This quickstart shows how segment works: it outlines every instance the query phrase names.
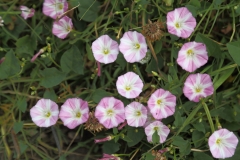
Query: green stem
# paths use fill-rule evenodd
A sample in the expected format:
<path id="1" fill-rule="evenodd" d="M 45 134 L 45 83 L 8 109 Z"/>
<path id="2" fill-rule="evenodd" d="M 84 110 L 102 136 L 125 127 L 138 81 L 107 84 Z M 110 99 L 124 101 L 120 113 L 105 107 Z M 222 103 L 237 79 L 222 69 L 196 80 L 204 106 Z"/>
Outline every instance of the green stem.
<path id="1" fill-rule="evenodd" d="M 235 23 L 235 12 L 232 6 L 231 10 L 232 10 L 233 24 L 232 23 L 233 27 L 233 31 L 231 36 L 230 41 L 231 42 L 235 33 L 236 28 Z"/>
<path id="2" fill-rule="evenodd" d="M 204 101 L 202 101 L 202 104 L 203 106 L 208 119 L 212 133 L 215 131 L 215 130 L 212 118 L 209 110 L 208 107 Z"/>

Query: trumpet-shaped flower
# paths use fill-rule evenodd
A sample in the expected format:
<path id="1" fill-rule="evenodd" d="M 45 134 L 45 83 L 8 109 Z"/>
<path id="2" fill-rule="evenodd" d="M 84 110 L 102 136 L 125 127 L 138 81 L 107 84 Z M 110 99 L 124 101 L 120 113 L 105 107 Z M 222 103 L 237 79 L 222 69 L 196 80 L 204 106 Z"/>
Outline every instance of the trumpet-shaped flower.
<path id="1" fill-rule="evenodd" d="M 136 98 L 142 92 L 143 84 L 143 83 L 139 76 L 133 72 L 127 72 L 126 74 L 119 76 L 116 83 L 117 89 L 119 94 L 127 98 Z"/>
<path id="2" fill-rule="evenodd" d="M 63 13 L 67 11 L 68 7 L 68 4 L 66 0 L 44 0 L 43 7 L 43 13 L 47 16 L 52 17 L 50 18 L 56 19 L 62 15 L 63 15 Z"/>
<path id="3" fill-rule="evenodd" d="M 142 126 L 145 124 L 147 117 L 147 111 L 146 107 L 141 104 L 142 103 L 137 102 L 133 102 L 131 103 L 125 107 L 125 115 L 127 122 L 129 126 L 137 127 Z"/>
<path id="4" fill-rule="evenodd" d="M 231 157 L 234 155 L 238 143 L 238 139 L 234 134 L 234 133 L 229 131 L 226 129 L 221 129 L 216 131 L 209 137 L 208 142 L 208 144 L 210 148 L 210 150 L 214 158 L 219 158 L 223 159 Z"/>
<path id="5" fill-rule="evenodd" d="M 161 122 L 160 121 L 156 121 L 152 123 L 151 123 L 147 126 L 145 128 L 145 133 L 147 136 L 147 138 L 148 142 L 152 142 L 152 136 L 156 130 L 160 138 L 160 143 L 166 142 L 165 141 L 167 137 L 170 132 L 170 129 Z"/>
<path id="6" fill-rule="evenodd" d="M 65 103 L 61 106 L 60 115 L 59 113 L 59 118 L 63 121 L 64 125 L 71 129 L 73 129 L 79 125 L 84 123 L 88 120 L 89 114 L 89 110 L 87 101 L 81 100 L 83 99 L 75 98 L 70 98 L 65 101 Z"/>
<path id="7" fill-rule="evenodd" d="M 124 122 L 125 118 L 125 114 L 124 105 L 120 100 L 116 99 L 113 97 L 105 97 L 104 99 L 103 97 L 97 106 L 95 112 L 95 116 L 104 127 L 108 129 L 115 127 L 117 127 L 120 123 Z"/>
<path id="8" fill-rule="evenodd" d="M 34 9 L 29 9 L 28 7 L 24 6 L 20 6 L 20 10 L 22 11 L 21 16 L 25 19 L 32 17 L 34 15 L 35 11 Z"/>
<path id="9" fill-rule="evenodd" d="M 143 59 L 146 55 L 147 50 L 147 46 L 145 38 L 142 34 L 135 31 L 127 31 L 129 32 L 125 32 L 123 36 L 120 40 L 119 50 L 123 53 L 124 57 L 125 58 L 127 62 L 131 63 L 138 62 Z"/>
<path id="10" fill-rule="evenodd" d="M 54 102 L 49 99 L 40 99 L 35 106 L 34 106 L 30 109 L 30 113 L 32 120 L 37 126 L 42 127 L 48 127 L 53 125 L 57 122 L 58 118 L 59 111 L 58 109 L 58 105 Z"/>
<path id="11" fill-rule="evenodd" d="M 53 25 L 52 32 L 54 35 L 61 39 L 63 39 L 67 37 L 67 36 L 70 32 L 72 30 L 73 26 L 71 18 L 70 18 L 66 16 L 64 16 L 64 17 L 59 20 L 60 21 L 55 21 Z"/>
<path id="12" fill-rule="evenodd" d="M 110 38 L 108 35 L 103 35 L 100 37 L 92 43 L 92 48 L 93 54 L 96 60 L 102 63 L 106 64 L 114 62 L 117 58 L 119 51 L 118 47 L 118 43 Z"/>
<path id="13" fill-rule="evenodd" d="M 168 32 L 179 37 L 186 38 L 187 38 L 191 35 L 194 30 L 194 29 L 196 26 L 196 20 L 192 15 L 190 11 L 185 7 L 180 7 L 182 8 L 176 8 L 174 11 L 168 12 L 167 17 L 167 24 Z"/>
<path id="14" fill-rule="evenodd" d="M 184 84 L 183 92 L 186 97 L 191 101 L 198 102 L 200 101 L 200 98 L 206 97 L 213 94 L 214 91 L 213 84 L 209 75 L 207 74 L 202 74 L 198 73 L 196 74 L 192 74 L 188 76 Z"/>
<path id="15" fill-rule="evenodd" d="M 166 91 L 162 89 L 158 89 L 152 94 L 148 101 L 148 107 L 150 111 L 155 119 L 162 119 L 167 117 L 173 115 L 175 111 L 176 101 L 176 96 L 175 96 L 168 91 Z"/>
<path id="16" fill-rule="evenodd" d="M 196 42 L 188 42 L 183 45 L 178 53 L 177 63 L 185 70 L 189 72 L 193 72 L 194 71 L 198 68 L 202 66 L 207 63 L 208 59 L 208 56 L 205 44 Z"/>

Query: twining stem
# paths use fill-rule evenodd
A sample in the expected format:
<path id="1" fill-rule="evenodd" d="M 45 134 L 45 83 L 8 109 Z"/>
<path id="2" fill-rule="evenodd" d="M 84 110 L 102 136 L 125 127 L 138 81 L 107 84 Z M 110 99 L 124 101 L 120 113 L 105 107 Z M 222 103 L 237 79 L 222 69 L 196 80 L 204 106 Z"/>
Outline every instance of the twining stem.
<path id="1" fill-rule="evenodd" d="M 202 101 L 202 104 L 203 106 L 208 119 L 212 133 L 215 131 L 214 125 L 212 119 L 210 112 L 208 108 L 208 107 L 205 102 Z"/>
<path id="2" fill-rule="evenodd" d="M 1 126 L 1 132 L 2 138 L 7 155 L 8 159 L 9 160 L 13 159 L 11 158 L 12 154 L 10 149 L 6 140 L 6 134 L 4 126 Z"/>

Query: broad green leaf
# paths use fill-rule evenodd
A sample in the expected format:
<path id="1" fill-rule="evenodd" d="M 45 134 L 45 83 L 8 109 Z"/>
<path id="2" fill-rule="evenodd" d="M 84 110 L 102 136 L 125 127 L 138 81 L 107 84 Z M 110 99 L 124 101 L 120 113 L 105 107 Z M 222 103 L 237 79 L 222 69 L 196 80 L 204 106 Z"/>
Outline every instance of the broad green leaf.
<path id="1" fill-rule="evenodd" d="M 239 122 L 225 122 L 227 123 L 222 123 L 222 127 L 227 129 L 231 131 L 238 131 L 240 128 Z"/>
<path id="2" fill-rule="evenodd" d="M 208 54 L 210 56 L 212 56 L 216 58 L 220 58 L 224 55 L 221 55 L 222 53 L 221 49 L 220 51 L 220 46 L 215 42 L 211 39 L 202 34 L 198 33 L 195 39 L 196 42 L 201 42 L 205 44 L 207 48 Z"/>
<path id="3" fill-rule="evenodd" d="M 19 61 L 14 54 L 13 50 L 11 50 L 6 54 L 5 59 L 0 66 L 0 79 L 5 79 L 10 77 L 19 73 L 21 69 Z"/>
<path id="4" fill-rule="evenodd" d="M 192 140 L 194 144 L 194 145 L 197 149 L 205 140 L 205 135 L 203 133 L 196 130 L 194 132 L 193 130 L 192 136 Z"/>
<path id="5" fill-rule="evenodd" d="M 179 127 L 181 127 L 186 119 L 186 117 L 181 117 L 181 114 L 179 112 L 175 112 L 174 117 L 175 117 L 174 126 Z"/>
<path id="6" fill-rule="evenodd" d="M 28 147 L 29 146 L 24 143 L 26 142 L 20 141 L 19 140 L 19 144 L 20 152 L 21 154 L 25 152 Z"/>
<path id="7" fill-rule="evenodd" d="M 54 67 L 50 68 L 47 68 L 43 70 L 40 71 L 40 73 L 42 76 L 42 78 L 40 82 L 40 85 L 46 88 L 50 88 L 59 84 L 64 80 L 66 76 L 65 73 L 61 72 Z"/>
<path id="8" fill-rule="evenodd" d="M 185 145 L 186 143 L 186 142 L 183 138 L 179 136 L 175 136 L 173 139 L 173 143 L 172 144 L 176 146 L 180 146 L 178 147 Z"/>
<path id="9" fill-rule="evenodd" d="M 155 53 L 157 54 L 161 51 L 162 47 L 162 42 L 163 41 L 159 40 L 155 42 L 154 49 Z"/>
<path id="10" fill-rule="evenodd" d="M 52 89 L 47 89 L 44 93 L 43 98 L 47 99 L 51 99 L 52 101 L 56 101 L 57 99 L 57 95 L 56 95 L 54 90 L 51 88 Z"/>
<path id="11" fill-rule="evenodd" d="M 132 141 L 127 143 L 129 147 L 131 147 L 135 145 L 141 141 L 145 135 L 144 129 L 142 128 L 137 128 L 128 126 L 127 131 L 127 135 Z"/>
<path id="12" fill-rule="evenodd" d="M 219 79 L 218 79 L 212 83 L 214 83 L 214 90 L 217 90 L 227 79 L 228 78 L 230 77 L 235 69 L 236 68 L 231 68 L 225 71 L 220 74 Z"/>
<path id="13" fill-rule="evenodd" d="M 202 152 L 193 152 L 194 156 L 194 160 L 212 160 L 214 159 L 210 156 Z"/>
<path id="14" fill-rule="evenodd" d="M 61 58 L 61 60 L 60 62 L 63 72 L 69 73 L 67 72 L 72 71 L 78 74 L 83 74 L 84 70 L 84 64 L 83 57 L 81 53 L 78 48 L 74 45 L 69 49 L 70 50 L 65 51 Z"/>
<path id="15" fill-rule="evenodd" d="M 199 8 L 193 5 L 186 5 L 187 9 L 191 12 L 194 17 L 196 17 L 198 14 L 198 10 Z"/>
<path id="16" fill-rule="evenodd" d="M 25 113 L 27 107 L 27 103 L 26 98 L 21 98 L 23 99 L 19 99 L 17 102 L 17 105 L 18 109 L 24 113 Z"/>
<path id="17" fill-rule="evenodd" d="M 113 131 L 113 132 L 115 136 L 118 132 L 118 129 L 115 127 L 114 126 Z"/>
<path id="18" fill-rule="evenodd" d="M 201 2 L 200 4 L 199 0 L 190 0 L 189 4 L 190 4 L 196 7 L 201 7 Z"/>
<path id="19" fill-rule="evenodd" d="M 127 63 L 123 55 L 124 54 L 119 53 L 121 54 L 118 54 L 116 62 L 117 63 L 121 66 L 122 69 L 124 69 L 127 64 Z"/>
<path id="20" fill-rule="evenodd" d="M 158 135 L 158 131 L 156 129 L 154 133 L 152 136 L 152 140 L 153 144 L 157 144 L 160 143 L 160 136 Z"/>
<path id="21" fill-rule="evenodd" d="M 146 70 L 145 71 L 149 73 L 152 73 L 152 71 L 158 72 L 157 64 L 155 59 L 152 57 L 150 62 L 147 66 Z M 160 70 L 163 66 L 163 60 L 161 56 L 160 55 L 160 54 L 155 55 L 157 56 L 158 62 L 158 66 Z"/>
<path id="22" fill-rule="evenodd" d="M 102 98 L 111 96 L 111 93 L 107 92 L 106 91 L 101 89 L 98 89 L 94 91 L 92 96 L 92 100 L 96 103 L 99 103 Z"/>
<path id="23" fill-rule="evenodd" d="M 145 155 L 145 159 L 143 160 L 155 160 L 156 157 L 151 154 L 153 153 L 146 153 Z"/>
<path id="24" fill-rule="evenodd" d="M 134 140 L 132 140 L 127 136 L 126 135 L 123 137 L 121 137 L 121 139 L 127 142 L 132 142 Z"/>
<path id="25" fill-rule="evenodd" d="M 193 125 L 195 129 L 204 133 L 206 132 L 205 129 L 204 124 L 202 123 L 197 123 L 193 124 Z"/>
<path id="26" fill-rule="evenodd" d="M 13 129 L 16 134 L 20 131 L 22 130 L 23 126 L 23 122 L 21 121 L 17 122 L 15 122 L 13 126 Z"/>
<path id="27" fill-rule="evenodd" d="M 103 153 L 112 154 L 116 152 L 120 149 L 120 144 L 119 143 L 115 143 L 112 139 L 111 141 L 104 142 L 102 147 L 103 151 Z"/>
<path id="28" fill-rule="evenodd" d="M 98 13 L 100 5 L 100 3 L 98 1 L 94 0 L 79 0 L 77 1 L 81 4 L 80 5 L 78 8 L 80 12 L 78 16 L 84 20 L 84 21 L 91 22 L 95 20 L 97 17 L 98 19 Z"/>
<path id="29" fill-rule="evenodd" d="M 28 35 L 25 36 L 20 38 L 19 38 L 16 43 L 16 53 L 20 56 L 22 57 L 24 53 L 25 54 L 32 56 L 34 52 L 35 48 L 36 50 L 36 44 L 37 46 L 35 38 Z"/>
<path id="30" fill-rule="evenodd" d="M 181 137 L 179 136 L 177 136 L 173 138 L 173 143 L 171 144 L 178 146 L 180 150 L 180 153 L 183 155 L 188 155 L 191 151 L 191 145 L 189 141 L 185 140 Z"/>
<path id="31" fill-rule="evenodd" d="M 225 106 L 223 112 L 220 113 L 219 118 L 220 116 L 223 120 L 224 119 L 229 122 L 233 122 L 235 120 L 234 111 L 232 107 L 230 106 Z"/>
<path id="32" fill-rule="evenodd" d="M 240 40 L 238 41 L 227 43 L 227 46 L 229 53 L 233 59 L 235 63 L 239 65 L 240 67 L 240 47 L 239 43 L 240 45 Z"/>
<path id="33" fill-rule="evenodd" d="M 95 59 L 93 55 L 93 53 L 89 44 L 87 42 L 86 44 L 86 49 L 88 58 L 90 61 L 94 61 Z"/>

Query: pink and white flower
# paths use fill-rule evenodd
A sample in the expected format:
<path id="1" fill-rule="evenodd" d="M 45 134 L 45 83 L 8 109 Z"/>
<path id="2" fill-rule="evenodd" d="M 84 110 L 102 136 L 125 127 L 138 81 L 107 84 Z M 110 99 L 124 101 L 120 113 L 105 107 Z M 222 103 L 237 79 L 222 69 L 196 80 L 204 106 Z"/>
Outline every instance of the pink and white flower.
<path id="1" fill-rule="evenodd" d="M 145 128 L 145 133 L 147 136 L 147 138 L 148 142 L 152 142 L 152 136 L 155 132 L 156 130 L 160 138 L 160 143 L 166 142 L 165 141 L 167 137 L 170 132 L 170 129 L 161 122 L 160 121 L 156 121 L 152 123 L 151 123 L 146 127 Z"/>
<path id="2" fill-rule="evenodd" d="M 125 58 L 127 62 L 131 63 L 138 62 L 143 59 L 146 55 L 147 51 L 147 46 L 145 38 L 142 34 L 135 31 L 127 31 L 129 32 L 125 32 L 123 36 L 120 40 L 119 50 L 123 53 L 124 57 Z"/>
<path id="3" fill-rule="evenodd" d="M 50 18 L 56 19 L 61 16 L 64 12 L 66 12 L 68 8 L 68 4 L 66 0 L 44 0 L 43 7 L 43 13 L 47 16 L 52 17 Z"/>
<path id="4" fill-rule="evenodd" d="M 59 20 L 60 21 L 55 21 L 53 24 L 52 33 L 59 38 L 62 39 L 66 38 L 68 34 L 69 34 L 73 27 L 73 24 L 71 18 L 70 18 L 66 16 L 64 16 L 64 17 Z"/>
<path id="5" fill-rule="evenodd" d="M 175 111 L 176 101 L 176 96 L 175 96 L 168 91 L 166 91 L 162 89 L 157 89 L 151 96 L 148 101 L 148 107 L 150 111 L 155 119 L 162 119 L 167 117 L 173 115 Z"/>
<path id="6" fill-rule="evenodd" d="M 103 157 L 97 160 L 121 160 L 121 158 L 116 156 L 113 154 L 112 155 L 103 153 Z"/>
<path id="7" fill-rule="evenodd" d="M 177 63 L 185 70 L 189 72 L 193 72 L 198 68 L 202 66 L 207 63 L 208 59 L 208 56 L 205 44 L 196 42 L 188 42 L 183 45 L 178 53 Z"/>
<path id="8" fill-rule="evenodd" d="M 113 40 L 107 35 L 103 35 L 97 39 L 92 43 L 92 47 L 91 47 L 93 52 L 94 58 L 98 61 L 105 64 L 111 63 L 115 61 L 116 60 L 119 53 L 118 44 L 117 42 Z"/>
<path id="9" fill-rule="evenodd" d="M 99 143 L 112 140 L 114 138 L 111 136 L 107 136 L 107 137 L 99 139 L 94 139 L 95 144 L 96 143 Z"/>
<path id="10" fill-rule="evenodd" d="M 145 124 L 147 117 L 147 111 L 146 107 L 141 104 L 142 103 L 137 102 L 133 102 L 131 103 L 125 107 L 125 115 L 127 122 L 129 126 L 137 127 L 142 126 Z"/>
<path id="11" fill-rule="evenodd" d="M 147 126 L 151 123 L 155 121 L 157 121 L 153 116 L 148 107 L 147 109 L 147 118 L 145 123 L 143 127 L 145 128 Z M 160 121 L 161 121 L 161 120 L 160 119 Z"/>
<path id="12" fill-rule="evenodd" d="M 39 52 L 34 55 L 30 61 L 33 62 L 37 59 L 39 55 L 45 52 L 46 48 L 43 48 L 39 50 Z"/>
<path id="13" fill-rule="evenodd" d="M 214 158 L 219 158 L 223 159 L 231 157 L 234 155 L 238 142 L 238 138 L 233 134 L 235 133 L 228 131 L 230 130 L 224 129 L 220 129 L 216 131 L 209 137 L 208 142 L 208 144 L 210 148 L 210 150 Z"/>
<path id="14" fill-rule="evenodd" d="M 191 35 L 194 30 L 194 29 L 196 26 L 196 20 L 192 15 L 190 11 L 185 7 L 180 7 L 182 8 L 176 8 L 174 11 L 168 12 L 167 17 L 167 24 L 168 32 L 179 37 L 186 38 L 187 38 Z"/>
<path id="15" fill-rule="evenodd" d="M 103 97 L 97 106 L 95 112 L 95 116 L 104 127 L 109 129 L 115 127 L 117 127 L 120 123 L 124 122 L 125 118 L 125 114 L 124 105 L 121 101 L 113 97 L 105 97 L 104 99 Z"/>
<path id="16" fill-rule="evenodd" d="M 20 10 L 22 11 L 21 16 L 25 19 L 32 17 L 34 15 L 35 11 L 34 9 L 29 9 L 28 7 L 24 6 L 20 6 Z"/>
<path id="17" fill-rule="evenodd" d="M 202 74 L 198 73 L 196 74 L 192 74 L 188 76 L 184 84 L 183 92 L 186 97 L 191 101 L 198 102 L 200 101 L 200 98 L 206 97 L 212 95 L 214 91 L 213 84 L 209 75 L 207 74 Z"/>
<path id="18" fill-rule="evenodd" d="M 88 120 L 89 114 L 89 109 L 87 101 L 85 101 L 79 98 L 70 98 L 65 101 L 65 103 L 61 106 L 60 115 L 59 113 L 59 118 L 63 121 L 64 125 L 68 127 L 69 129 L 73 129 L 79 125 L 84 123 Z"/>
<path id="19" fill-rule="evenodd" d="M 127 72 L 126 74 L 119 76 L 116 83 L 117 89 L 119 94 L 127 98 L 136 98 L 142 92 L 143 84 L 143 83 L 139 76 L 133 72 Z"/>
<path id="20" fill-rule="evenodd" d="M 32 120 L 37 126 L 42 127 L 48 127 L 53 125 L 57 123 L 59 111 L 58 109 L 58 105 L 54 102 L 49 99 L 40 99 L 35 106 L 33 106 L 30 110 L 30 115 L 32 119 Z"/>

